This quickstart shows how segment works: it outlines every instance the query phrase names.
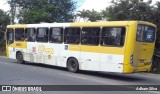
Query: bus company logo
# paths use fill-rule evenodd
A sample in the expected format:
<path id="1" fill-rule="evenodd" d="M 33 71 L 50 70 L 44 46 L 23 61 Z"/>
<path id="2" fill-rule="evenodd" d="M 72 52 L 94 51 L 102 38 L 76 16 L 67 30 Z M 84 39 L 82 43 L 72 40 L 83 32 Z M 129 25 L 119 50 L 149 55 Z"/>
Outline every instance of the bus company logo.
<path id="1" fill-rule="evenodd" d="M 38 48 L 38 52 L 42 52 L 50 54 L 53 54 L 54 52 L 55 51 L 51 48 L 48 48 L 43 45 L 39 45 Z"/>
<path id="2" fill-rule="evenodd" d="M 11 86 L 2 86 L 2 91 L 11 91 Z"/>
<path id="3" fill-rule="evenodd" d="M 22 44 L 20 43 L 16 43 L 16 46 L 22 46 Z"/>

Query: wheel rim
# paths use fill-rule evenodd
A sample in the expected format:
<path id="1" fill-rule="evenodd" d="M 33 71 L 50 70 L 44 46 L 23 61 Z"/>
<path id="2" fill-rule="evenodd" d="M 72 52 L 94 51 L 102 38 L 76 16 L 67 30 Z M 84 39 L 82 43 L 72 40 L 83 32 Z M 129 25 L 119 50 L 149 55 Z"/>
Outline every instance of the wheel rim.
<path id="1" fill-rule="evenodd" d="M 73 61 L 72 60 L 70 64 L 72 65 L 70 65 L 72 69 L 76 69 L 76 63 Z"/>
<path id="2" fill-rule="evenodd" d="M 23 58 L 21 54 L 19 52 L 17 55 L 17 60 L 20 62 L 24 60 L 21 58 Z"/>
<path id="3" fill-rule="evenodd" d="M 74 73 L 78 71 L 79 69 L 78 61 L 74 58 L 70 58 L 67 62 L 67 67 L 70 72 L 74 72 Z"/>

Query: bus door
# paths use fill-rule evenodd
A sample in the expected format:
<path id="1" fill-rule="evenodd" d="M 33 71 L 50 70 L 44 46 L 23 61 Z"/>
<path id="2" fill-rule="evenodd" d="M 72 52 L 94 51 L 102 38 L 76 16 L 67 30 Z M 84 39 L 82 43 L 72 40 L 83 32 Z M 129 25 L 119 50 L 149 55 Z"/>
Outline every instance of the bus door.
<path id="1" fill-rule="evenodd" d="M 146 65 L 150 65 L 151 59 L 154 51 L 155 39 L 155 30 L 157 30 L 153 27 L 145 25 L 138 25 L 137 31 L 136 40 L 135 50 L 133 55 L 134 59 L 134 64 L 133 62 L 134 66 L 136 66 L 141 67 Z"/>
<path id="2" fill-rule="evenodd" d="M 7 57 L 10 58 L 14 58 L 16 56 L 13 54 L 15 50 L 16 49 L 12 47 L 12 45 L 14 42 L 14 29 L 7 29 L 6 38 L 7 43 L 6 44 L 6 49 Z"/>

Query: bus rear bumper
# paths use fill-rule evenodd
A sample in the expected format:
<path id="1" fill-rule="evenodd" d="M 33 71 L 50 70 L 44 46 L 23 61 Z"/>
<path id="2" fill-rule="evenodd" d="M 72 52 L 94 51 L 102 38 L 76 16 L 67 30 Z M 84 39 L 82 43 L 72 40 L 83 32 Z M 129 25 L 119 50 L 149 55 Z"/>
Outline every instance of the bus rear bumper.
<path id="1" fill-rule="evenodd" d="M 134 71 L 137 72 L 149 72 L 151 68 L 151 65 L 146 65 L 148 66 L 140 67 L 135 67 Z"/>
<path id="2" fill-rule="evenodd" d="M 132 73 L 145 72 L 149 72 L 151 68 L 151 65 L 148 65 L 140 67 L 136 67 L 129 65 L 125 65 L 124 68 L 123 73 Z"/>

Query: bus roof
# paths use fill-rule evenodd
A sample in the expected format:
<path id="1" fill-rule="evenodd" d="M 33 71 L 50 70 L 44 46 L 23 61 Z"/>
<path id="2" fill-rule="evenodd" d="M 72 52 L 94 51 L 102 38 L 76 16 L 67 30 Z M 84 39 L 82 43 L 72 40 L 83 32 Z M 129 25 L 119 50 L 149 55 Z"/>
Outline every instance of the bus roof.
<path id="1" fill-rule="evenodd" d="M 32 24 L 24 24 L 12 25 L 8 25 L 7 28 L 25 28 L 29 27 L 27 28 L 40 27 L 92 27 L 101 26 L 99 27 L 106 26 L 124 26 L 134 24 L 139 24 L 137 23 L 142 24 L 144 24 L 149 25 L 155 27 L 157 26 L 149 22 L 143 21 L 106 21 L 104 22 L 79 22 L 65 23 L 46 23 Z"/>

